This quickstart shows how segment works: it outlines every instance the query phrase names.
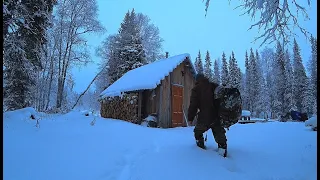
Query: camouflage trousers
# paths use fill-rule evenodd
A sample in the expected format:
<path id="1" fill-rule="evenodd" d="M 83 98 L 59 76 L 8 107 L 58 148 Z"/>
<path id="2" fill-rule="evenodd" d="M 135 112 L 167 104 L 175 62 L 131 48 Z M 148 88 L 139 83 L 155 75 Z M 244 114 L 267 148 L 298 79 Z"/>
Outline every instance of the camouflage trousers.
<path id="1" fill-rule="evenodd" d="M 203 134 L 204 133 L 210 129 L 212 130 L 213 136 L 215 140 L 219 147 L 226 148 L 227 148 L 227 139 L 225 134 L 226 132 L 224 128 L 222 127 L 220 123 L 214 123 L 210 125 L 206 125 L 200 124 L 197 123 L 194 129 L 194 133 L 195 139 L 200 141 L 204 141 Z"/>

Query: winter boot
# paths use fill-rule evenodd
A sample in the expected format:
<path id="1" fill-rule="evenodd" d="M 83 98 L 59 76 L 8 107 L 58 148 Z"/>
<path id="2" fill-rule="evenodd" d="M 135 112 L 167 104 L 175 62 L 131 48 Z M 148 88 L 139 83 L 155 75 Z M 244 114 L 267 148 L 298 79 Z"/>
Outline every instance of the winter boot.
<path id="1" fill-rule="evenodd" d="M 196 142 L 197 146 L 203 149 L 207 149 L 206 148 L 204 144 L 204 140 L 203 139 L 201 140 L 196 140 Z"/>
<path id="2" fill-rule="evenodd" d="M 227 157 L 227 145 L 224 145 L 218 144 L 218 154 L 224 157 Z"/>

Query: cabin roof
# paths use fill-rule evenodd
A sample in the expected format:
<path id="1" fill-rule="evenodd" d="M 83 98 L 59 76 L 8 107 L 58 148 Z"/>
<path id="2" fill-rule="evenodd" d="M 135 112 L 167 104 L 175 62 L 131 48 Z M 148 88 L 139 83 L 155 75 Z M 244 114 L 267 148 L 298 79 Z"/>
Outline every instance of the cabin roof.
<path id="1" fill-rule="evenodd" d="M 192 62 L 190 60 L 190 55 L 187 53 L 178 55 L 164 59 L 161 59 L 154 62 L 129 71 L 116 81 L 112 84 L 99 95 L 101 99 L 108 97 L 120 96 L 124 92 L 135 91 L 139 90 L 154 89 L 160 84 L 163 79 L 179 65 L 183 62 L 187 61 L 193 73 L 196 74 L 196 72 Z"/>

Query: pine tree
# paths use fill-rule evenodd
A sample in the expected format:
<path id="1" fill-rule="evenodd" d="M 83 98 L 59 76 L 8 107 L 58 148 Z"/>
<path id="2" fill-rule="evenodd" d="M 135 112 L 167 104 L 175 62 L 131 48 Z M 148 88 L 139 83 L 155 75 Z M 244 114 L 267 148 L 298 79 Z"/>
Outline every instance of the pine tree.
<path id="1" fill-rule="evenodd" d="M 200 50 L 199 49 L 198 57 L 196 59 L 195 64 L 195 68 L 197 72 L 198 73 L 203 74 L 204 73 L 203 70 L 203 63 L 202 62 Z"/>
<path id="2" fill-rule="evenodd" d="M 295 39 L 294 38 L 293 55 L 293 69 L 294 85 L 295 103 L 296 101 L 297 110 L 301 112 L 302 111 L 305 109 L 307 109 L 307 107 L 303 107 L 302 101 L 303 101 L 304 96 L 304 92 L 308 89 L 307 85 L 309 84 L 308 81 L 306 74 L 304 64 L 303 66 L 302 59 L 300 53 L 300 49 Z"/>
<path id="3" fill-rule="evenodd" d="M 228 83 L 229 78 L 228 65 L 226 58 L 226 56 L 224 52 L 223 51 L 222 58 L 222 63 L 221 78 L 221 84 L 226 85 L 228 85 L 229 81 Z"/>
<path id="4" fill-rule="evenodd" d="M 213 82 L 217 83 L 218 84 L 222 83 L 220 81 L 220 69 L 218 63 L 218 62 L 216 59 L 214 62 L 214 69 Z"/>
<path id="5" fill-rule="evenodd" d="M 211 66 L 212 68 L 212 63 L 210 57 L 209 51 L 206 52 L 205 63 L 204 70 L 204 74 L 212 83 L 213 79 L 213 75 L 212 70 Z"/>

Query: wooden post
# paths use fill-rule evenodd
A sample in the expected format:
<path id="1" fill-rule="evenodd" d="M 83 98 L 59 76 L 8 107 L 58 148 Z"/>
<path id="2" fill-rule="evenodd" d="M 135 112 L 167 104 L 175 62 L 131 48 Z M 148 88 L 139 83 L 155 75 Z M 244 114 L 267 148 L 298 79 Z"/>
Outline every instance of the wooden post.
<path id="1" fill-rule="evenodd" d="M 161 119 L 162 117 L 163 119 L 162 108 L 162 98 L 163 94 L 162 96 L 163 90 L 163 85 L 161 82 L 160 87 L 159 98 L 159 102 L 158 117 L 158 121 L 157 123 L 159 127 L 163 127 L 163 125 Z"/>
<path id="2" fill-rule="evenodd" d="M 142 91 L 139 91 L 138 98 L 138 121 L 141 121 L 141 111 L 142 107 L 141 109 L 142 103 Z"/>
<path id="3" fill-rule="evenodd" d="M 169 89 L 168 92 L 168 118 L 167 116 L 168 120 L 168 127 L 172 127 L 172 107 L 171 109 L 172 103 L 172 94 L 171 90 L 172 84 L 172 77 L 171 79 L 172 72 L 170 72 L 168 76 Z"/>

